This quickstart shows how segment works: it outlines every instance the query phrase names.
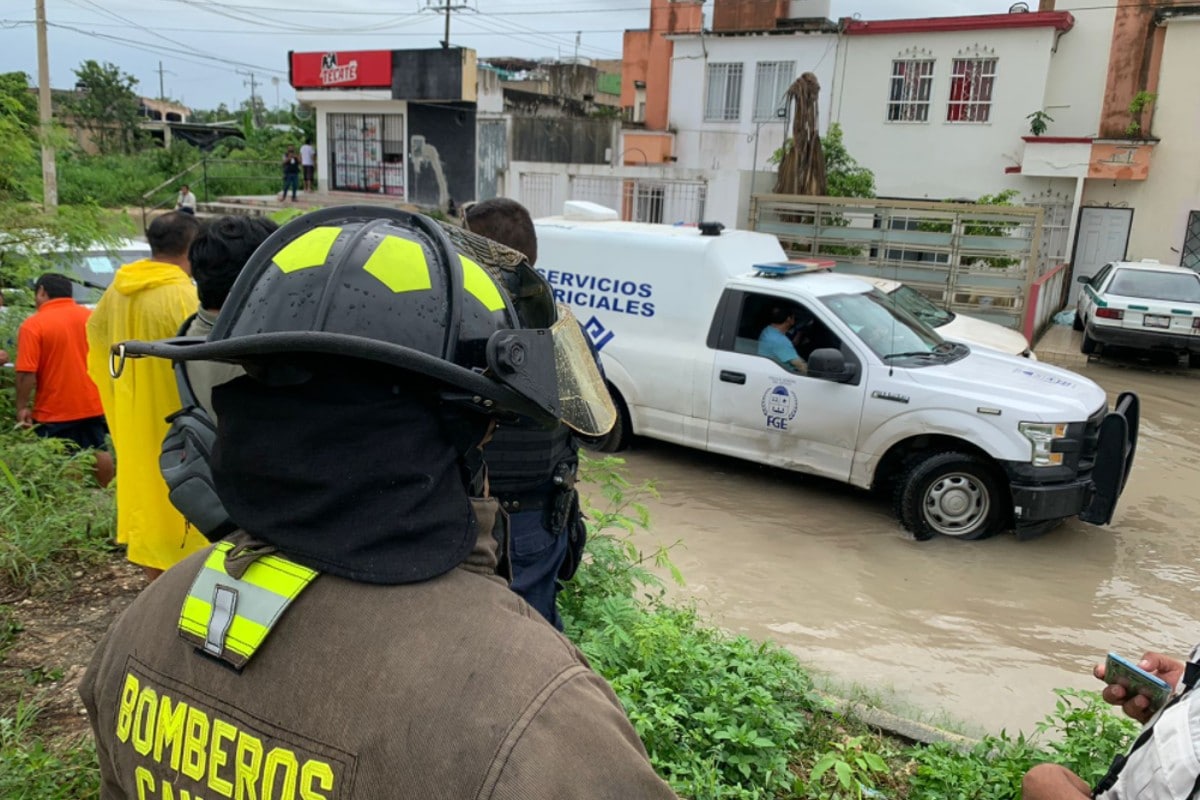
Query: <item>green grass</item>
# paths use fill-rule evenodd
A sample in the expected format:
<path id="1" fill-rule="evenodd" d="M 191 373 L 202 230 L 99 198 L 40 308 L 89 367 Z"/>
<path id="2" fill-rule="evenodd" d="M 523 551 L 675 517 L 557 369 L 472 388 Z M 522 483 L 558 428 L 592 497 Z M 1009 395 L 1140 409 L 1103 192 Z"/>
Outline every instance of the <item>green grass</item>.
<path id="1" fill-rule="evenodd" d="M 95 749 L 90 739 L 63 741 L 53 741 L 34 730 L 40 706 L 36 700 L 21 700 L 11 712 L 0 716 L 0 798 L 7 800 L 91 800 L 98 797 L 98 771 Z"/>

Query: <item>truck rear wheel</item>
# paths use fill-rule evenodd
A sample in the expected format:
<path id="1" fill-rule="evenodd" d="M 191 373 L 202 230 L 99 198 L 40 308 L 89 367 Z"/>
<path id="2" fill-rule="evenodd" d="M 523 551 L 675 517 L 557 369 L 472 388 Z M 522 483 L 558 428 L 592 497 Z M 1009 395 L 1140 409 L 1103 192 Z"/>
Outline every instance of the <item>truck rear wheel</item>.
<path id="1" fill-rule="evenodd" d="M 613 453 L 625 449 L 631 436 L 631 427 L 627 407 L 619 393 L 609 384 L 609 390 L 617 412 L 616 420 L 613 427 L 608 434 L 598 437 L 591 437 L 577 436 L 585 448 L 596 452 Z"/>
<path id="2" fill-rule="evenodd" d="M 924 454 L 909 460 L 897 484 L 894 499 L 896 513 L 903 525 L 919 540 L 927 540 L 937 534 L 968 540 L 982 539 L 999 532 L 1004 518 L 1004 494 L 989 464 L 979 457 L 959 452 L 941 452 L 930 455 Z"/>
<path id="3" fill-rule="evenodd" d="M 1088 335 L 1085 329 L 1083 336 L 1081 346 L 1081 353 L 1089 356 L 1095 353 L 1097 349 L 1097 341 Z"/>

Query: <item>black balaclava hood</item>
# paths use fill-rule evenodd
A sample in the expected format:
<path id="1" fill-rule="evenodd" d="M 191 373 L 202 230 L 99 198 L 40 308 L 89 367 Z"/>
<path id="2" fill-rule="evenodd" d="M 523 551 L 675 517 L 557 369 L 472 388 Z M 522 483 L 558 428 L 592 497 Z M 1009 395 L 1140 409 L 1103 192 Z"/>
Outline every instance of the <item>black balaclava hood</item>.
<path id="1" fill-rule="evenodd" d="M 434 394 L 409 390 L 407 377 L 379 369 L 374 376 L 360 370 L 323 370 L 299 385 L 275 386 L 245 376 L 214 388 L 212 400 L 220 422 L 211 471 L 217 491 L 234 523 L 302 565 L 355 581 L 380 584 L 412 583 L 438 576 L 461 564 L 472 551 L 479 533 L 464 481 L 461 442 L 472 437 L 450 430 Z M 479 442 L 487 422 L 479 420 Z"/>

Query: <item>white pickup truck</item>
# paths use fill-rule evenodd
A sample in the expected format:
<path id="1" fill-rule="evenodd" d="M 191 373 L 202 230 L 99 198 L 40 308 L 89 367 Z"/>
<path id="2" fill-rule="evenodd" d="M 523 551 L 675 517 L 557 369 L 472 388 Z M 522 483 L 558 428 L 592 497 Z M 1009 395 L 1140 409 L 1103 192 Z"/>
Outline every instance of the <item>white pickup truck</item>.
<path id="1" fill-rule="evenodd" d="M 973 540 L 1012 528 L 1020 535 L 1035 535 L 1074 515 L 1097 525 L 1110 522 L 1136 450 L 1139 407 L 1136 395 L 1124 392 L 1110 412 L 1102 388 L 1075 373 L 982 347 L 947 341 L 864 280 L 790 263 L 775 237 L 752 232 L 621 222 L 592 204 L 569 204 L 567 215 L 538 220 L 539 269 L 584 325 L 599 352 L 621 418 L 612 432 L 593 446 L 618 451 L 633 433 L 892 493 L 898 518 L 918 539 L 940 534 Z M 781 307 L 796 323 L 787 332 L 798 357 L 797 367 L 760 353 L 760 339 Z"/>

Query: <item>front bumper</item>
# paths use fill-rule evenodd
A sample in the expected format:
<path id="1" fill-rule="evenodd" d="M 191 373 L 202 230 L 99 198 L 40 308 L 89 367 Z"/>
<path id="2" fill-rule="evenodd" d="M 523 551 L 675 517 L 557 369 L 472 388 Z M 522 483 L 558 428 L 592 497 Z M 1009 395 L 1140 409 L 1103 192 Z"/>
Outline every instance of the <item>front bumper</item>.
<path id="1" fill-rule="evenodd" d="M 1086 330 L 1088 336 L 1101 344 L 1145 350 L 1167 350 L 1179 353 L 1200 353 L 1200 335 L 1168 332 L 1164 330 L 1151 328 L 1130 328 L 1089 323 Z"/>
<path id="2" fill-rule="evenodd" d="M 1074 515 L 1091 524 L 1105 525 L 1110 522 L 1132 466 L 1137 444 L 1140 415 L 1140 405 L 1136 393 L 1126 392 L 1120 395 L 1114 410 L 1106 415 L 1100 425 L 1091 474 L 1046 482 L 1030 482 L 1030 466 L 1024 463 L 1005 462 L 1013 501 L 1014 525 L 1019 535 L 1028 530 L 1044 530 L 1048 524 Z"/>

